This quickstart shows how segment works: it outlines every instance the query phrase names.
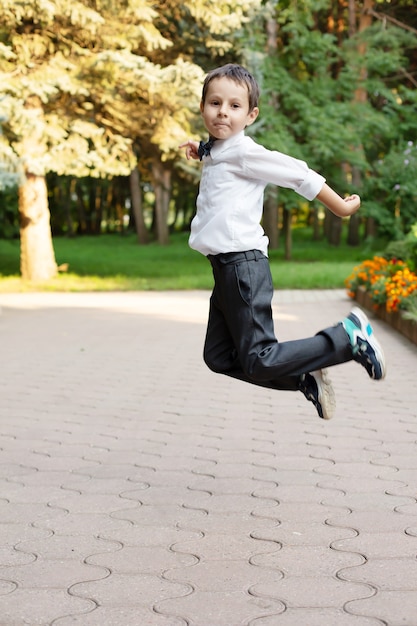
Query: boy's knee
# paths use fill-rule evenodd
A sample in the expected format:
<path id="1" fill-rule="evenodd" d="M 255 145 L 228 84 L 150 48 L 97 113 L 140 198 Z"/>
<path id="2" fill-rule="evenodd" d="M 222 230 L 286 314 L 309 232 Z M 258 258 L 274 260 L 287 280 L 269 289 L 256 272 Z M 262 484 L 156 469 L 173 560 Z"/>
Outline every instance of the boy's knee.
<path id="1" fill-rule="evenodd" d="M 204 362 L 209 369 L 213 372 L 219 374 L 227 374 L 236 367 L 236 359 L 233 355 L 228 358 L 222 358 L 218 356 L 214 356 L 208 352 L 205 351 L 203 354 L 203 358 Z"/>
<path id="2" fill-rule="evenodd" d="M 221 373 L 221 370 L 215 360 L 210 357 L 205 351 L 203 354 L 203 359 L 205 364 L 209 369 L 215 373 Z"/>

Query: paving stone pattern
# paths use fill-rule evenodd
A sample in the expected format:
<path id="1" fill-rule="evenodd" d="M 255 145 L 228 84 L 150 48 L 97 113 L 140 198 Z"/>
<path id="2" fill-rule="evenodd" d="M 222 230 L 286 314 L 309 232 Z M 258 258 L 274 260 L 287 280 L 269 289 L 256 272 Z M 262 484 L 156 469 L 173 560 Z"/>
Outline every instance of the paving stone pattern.
<path id="1" fill-rule="evenodd" d="M 364 369 L 354 362 L 331 369 L 338 405 L 335 419 L 325 423 L 300 393 L 273 392 L 212 374 L 201 360 L 209 293 L 69 294 L 1 294 L 0 337 L 0 626 L 113 626 L 417 626 L 417 348 L 378 319 L 373 324 L 388 356 L 388 374 L 385 382 L 370 381 Z M 341 319 L 352 306 L 343 292 L 283 292 L 275 294 L 274 307 L 277 334 L 282 341 L 306 336 Z"/>

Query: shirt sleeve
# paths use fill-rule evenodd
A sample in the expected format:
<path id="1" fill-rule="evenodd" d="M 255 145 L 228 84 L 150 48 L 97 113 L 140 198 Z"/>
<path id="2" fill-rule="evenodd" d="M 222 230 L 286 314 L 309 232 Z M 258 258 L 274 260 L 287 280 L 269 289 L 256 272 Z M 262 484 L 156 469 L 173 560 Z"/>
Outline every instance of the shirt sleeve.
<path id="1" fill-rule="evenodd" d="M 310 201 L 314 199 L 321 190 L 325 182 L 325 178 L 313 170 L 303 161 L 277 151 L 271 151 L 251 140 L 249 139 L 244 151 L 243 164 L 245 176 L 252 179 L 261 180 L 267 183 L 271 183 L 281 187 L 292 189 L 300 195 Z"/>

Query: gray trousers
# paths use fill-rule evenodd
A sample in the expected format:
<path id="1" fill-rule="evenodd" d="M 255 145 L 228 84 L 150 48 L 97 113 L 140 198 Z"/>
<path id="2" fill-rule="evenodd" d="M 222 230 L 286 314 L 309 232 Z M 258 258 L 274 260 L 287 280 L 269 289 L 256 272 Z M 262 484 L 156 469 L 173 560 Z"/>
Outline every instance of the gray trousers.
<path id="1" fill-rule="evenodd" d="M 248 382 L 272 389 L 297 390 L 299 386 L 300 376 L 305 373 L 352 360 L 353 356 L 348 337 L 341 323 L 321 331 L 313 337 L 279 343 L 275 335 L 271 304 L 273 293 L 272 279 L 268 260 L 258 249 L 245 252 L 221 254 L 207 257 L 212 265 L 215 284 L 210 300 L 210 310 L 204 349 L 204 361 L 211 370 Z"/>

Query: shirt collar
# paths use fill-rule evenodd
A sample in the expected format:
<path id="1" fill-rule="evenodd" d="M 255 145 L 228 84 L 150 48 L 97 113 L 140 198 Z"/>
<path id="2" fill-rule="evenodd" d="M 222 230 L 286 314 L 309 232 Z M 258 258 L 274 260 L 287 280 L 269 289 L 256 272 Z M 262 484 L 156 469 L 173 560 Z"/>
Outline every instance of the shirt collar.
<path id="1" fill-rule="evenodd" d="M 243 139 L 245 135 L 243 130 L 238 133 L 226 139 L 220 140 L 219 139 L 215 141 L 210 153 L 211 158 L 214 160 L 223 152 L 227 149 L 236 144 L 240 143 Z"/>

